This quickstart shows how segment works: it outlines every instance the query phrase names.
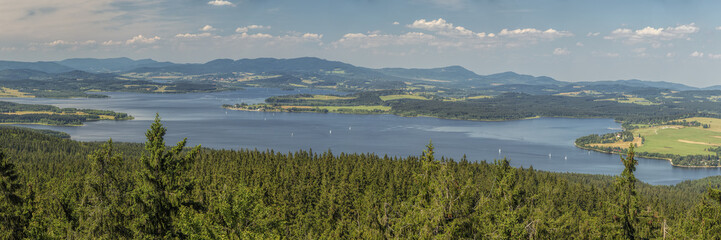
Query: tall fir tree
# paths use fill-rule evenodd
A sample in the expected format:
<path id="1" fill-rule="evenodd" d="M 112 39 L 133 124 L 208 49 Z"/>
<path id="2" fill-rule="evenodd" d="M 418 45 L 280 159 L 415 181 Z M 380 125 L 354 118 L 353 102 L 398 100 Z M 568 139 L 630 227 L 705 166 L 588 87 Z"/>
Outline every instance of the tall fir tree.
<path id="1" fill-rule="evenodd" d="M 621 160 L 625 167 L 621 174 L 621 176 L 616 178 L 616 188 L 618 193 L 619 203 L 621 210 L 621 214 L 620 219 L 623 232 L 622 237 L 626 239 L 637 239 L 636 228 L 638 221 L 639 208 L 638 205 L 638 198 L 636 188 L 636 184 L 637 180 L 633 173 L 636 169 L 638 162 L 635 158 L 634 145 L 630 143 L 626 157 L 621 156 Z"/>
<path id="2" fill-rule="evenodd" d="M 127 210 L 129 205 L 126 195 L 131 189 L 132 186 L 131 182 L 122 166 L 123 157 L 114 151 L 112 138 L 99 149 L 89 156 L 90 162 L 90 172 L 86 175 L 84 196 L 83 201 L 84 209 L 82 218 L 84 229 L 83 228 L 84 236 L 90 239 L 112 239 L 129 238 L 133 236 L 128 226 L 130 216 Z"/>
<path id="3" fill-rule="evenodd" d="M 190 195 L 194 187 L 192 179 L 188 177 L 187 171 L 191 168 L 193 162 L 200 149 L 200 144 L 186 153 L 182 154 L 186 144 L 187 138 L 177 143 L 177 145 L 168 151 L 165 145 L 164 137 L 167 130 L 160 122 L 160 116 L 156 114 L 155 120 L 146 134 L 147 140 L 145 146 L 147 153 L 140 158 L 140 171 L 137 186 L 134 191 L 135 206 L 136 212 L 134 227 L 136 231 L 136 237 L 162 239 L 182 238 L 184 235 L 180 230 L 178 219 L 181 209 L 193 206 Z"/>

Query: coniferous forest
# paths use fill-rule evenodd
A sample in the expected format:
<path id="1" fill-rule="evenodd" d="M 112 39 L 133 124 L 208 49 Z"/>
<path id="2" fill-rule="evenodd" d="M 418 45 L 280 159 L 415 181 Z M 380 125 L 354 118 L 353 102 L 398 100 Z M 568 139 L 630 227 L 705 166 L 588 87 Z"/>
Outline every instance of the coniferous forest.
<path id="1" fill-rule="evenodd" d="M 319 152 L 311 150 L 283 153 L 266 150 L 217 150 L 186 146 L 185 140 L 175 144 L 164 142 L 165 130 L 158 117 L 146 133 L 146 144 L 79 142 L 21 128 L 0 127 L 0 239 L 346 239 L 350 238 L 385 239 L 721 239 L 721 178 L 716 177 L 684 182 L 673 186 L 650 186 L 634 178 L 636 163 L 632 147 L 619 161 L 626 169 L 617 176 L 606 176 L 548 172 L 510 167 L 508 159 L 475 162 L 466 159 L 452 160 L 436 155 L 431 142 L 424 149 L 419 145 L 419 156 L 390 157 L 371 154 Z"/>

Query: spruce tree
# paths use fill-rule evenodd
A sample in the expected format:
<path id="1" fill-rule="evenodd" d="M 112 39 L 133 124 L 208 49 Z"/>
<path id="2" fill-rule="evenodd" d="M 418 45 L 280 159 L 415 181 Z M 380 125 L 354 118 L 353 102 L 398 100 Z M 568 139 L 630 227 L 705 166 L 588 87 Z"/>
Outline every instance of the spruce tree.
<path id="1" fill-rule="evenodd" d="M 129 181 L 122 168 L 122 156 L 114 151 L 112 140 L 110 140 L 99 149 L 94 152 L 90 157 L 90 172 L 86 175 L 86 179 L 84 195 L 84 212 L 82 220 L 84 226 L 85 237 L 95 239 L 107 239 L 130 238 L 131 234 L 127 221 L 129 217 L 127 211 L 128 203 L 126 195 L 131 186 Z"/>
<path id="2" fill-rule="evenodd" d="M 21 239 L 24 235 L 24 227 L 26 224 L 25 218 L 23 212 L 23 198 L 17 194 L 22 185 L 18 183 L 18 175 L 16 172 L 14 164 L 8 162 L 5 156 L 4 152 L 0 151 L 0 239 Z"/>
<path id="3" fill-rule="evenodd" d="M 636 230 L 635 228 L 638 222 L 639 207 L 638 206 L 638 198 L 636 190 L 636 184 L 637 180 L 633 173 L 636 169 L 638 162 L 634 157 L 635 156 L 633 144 L 630 144 L 626 157 L 621 156 L 621 160 L 625 167 L 620 177 L 616 177 L 616 188 L 619 194 L 619 203 L 621 210 L 620 220 L 623 233 L 622 237 L 626 239 L 636 239 Z"/>
<path id="4" fill-rule="evenodd" d="M 177 145 L 168 151 L 165 145 L 164 137 L 167 130 L 160 122 L 160 117 L 156 114 L 155 120 L 146 134 L 147 140 L 145 146 L 147 153 L 140 158 L 140 166 L 141 170 L 139 174 L 138 185 L 134 191 L 134 195 L 136 210 L 136 217 L 134 225 L 137 234 L 142 238 L 169 239 L 183 237 L 178 225 L 179 214 L 182 208 L 187 208 L 193 204 L 189 196 L 194 187 L 193 182 L 186 174 L 199 151 L 200 146 L 195 147 L 184 155 L 182 153 L 186 144 L 187 138 L 177 143 Z"/>

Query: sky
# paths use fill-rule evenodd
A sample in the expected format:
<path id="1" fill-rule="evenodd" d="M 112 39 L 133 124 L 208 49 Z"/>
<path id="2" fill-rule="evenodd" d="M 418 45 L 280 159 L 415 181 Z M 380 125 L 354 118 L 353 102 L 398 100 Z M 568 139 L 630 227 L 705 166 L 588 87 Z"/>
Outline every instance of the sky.
<path id="1" fill-rule="evenodd" d="M 548 76 L 564 82 L 629 79 L 676 82 L 698 87 L 721 85 L 721 1 L 663 0 L 606 1 L 566 0 L 232 0 L 34 0 L 30 1 L 0 0 L 0 60 L 31 61 L 50 61 L 82 57 L 102 58 L 123 57 L 187 63 L 201 63 L 220 58 L 234 59 L 267 57 L 288 58 L 311 56 L 374 68 L 390 67 L 427 68 L 460 65 L 479 74 L 490 74 L 508 71 L 539 76 Z"/>

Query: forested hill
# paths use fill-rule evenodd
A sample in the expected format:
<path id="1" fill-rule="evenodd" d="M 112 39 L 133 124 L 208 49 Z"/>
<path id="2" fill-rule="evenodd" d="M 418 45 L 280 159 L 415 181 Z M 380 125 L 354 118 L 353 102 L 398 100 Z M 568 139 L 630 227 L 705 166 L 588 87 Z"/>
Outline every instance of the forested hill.
<path id="1" fill-rule="evenodd" d="M 233 78 L 245 81 L 244 74 L 260 75 L 271 78 L 279 75 L 285 77 L 283 87 L 298 87 L 299 83 L 287 80 L 291 77 L 314 82 L 313 87 L 332 86 L 354 89 L 398 89 L 406 87 L 403 83 L 412 83 L 447 88 L 480 88 L 498 92 L 518 91 L 533 93 L 535 91 L 522 91 L 527 88 L 540 86 L 556 89 L 553 93 L 559 93 L 583 86 L 596 90 L 606 90 L 615 85 L 636 89 L 649 88 L 667 89 L 680 91 L 700 89 L 682 84 L 658 81 L 622 80 L 587 82 L 564 82 L 545 76 L 532 76 L 509 71 L 485 75 L 476 73 L 461 66 L 452 66 L 433 68 L 382 68 L 376 69 L 352 65 L 352 64 L 313 57 L 305 57 L 284 59 L 268 58 L 217 59 L 203 63 L 189 63 L 183 64 L 168 62 L 160 62 L 150 59 L 133 60 L 125 57 L 104 59 L 86 58 L 75 58 L 52 62 L 34 62 L 0 61 L 0 70 L 31 70 L 53 74 L 78 70 L 93 73 L 112 73 L 141 80 L 155 77 L 166 80 L 171 79 L 215 80 Z M 275 79 L 276 82 L 266 82 L 260 81 L 252 83 L 267 86 L 275 86 L 280 79 Z"/>
<path id="2" fill-rule="evenodd" d="M 244 239 L 267 238 L 310 239 L 385 238 L 502 239 L 607 239 L 630 238 L 710 239 L 720 237 L 721 217 L 721 193 L 716 190 L 704 194 L 707 187 L 718 187 L 721 179 L 712 178 L 682 183 L 676 186 L 651 186 L 637 182 L 633 176 L 634 157 L 625 158 L 626 171 L 619 177 L 553 173 L 510 167 L 507 160 L 498 160 L 493 163 L 446 159 L 435 154 L 431 143 L 419 157 L 393 158 L 367 154 L 300 151 L 289 153 L 277 153 L 272 151 L 189 149 L 181 142 L 171 149 L 164 146 L 165 129 L 157 119 L 146 135 L 148 139 L 147 145 L 123 143 L 85 143 L 59 138 L 20 128 L 0 128 L 0 175 L 0 239 L 115 239 L 138 238 Z"/>

